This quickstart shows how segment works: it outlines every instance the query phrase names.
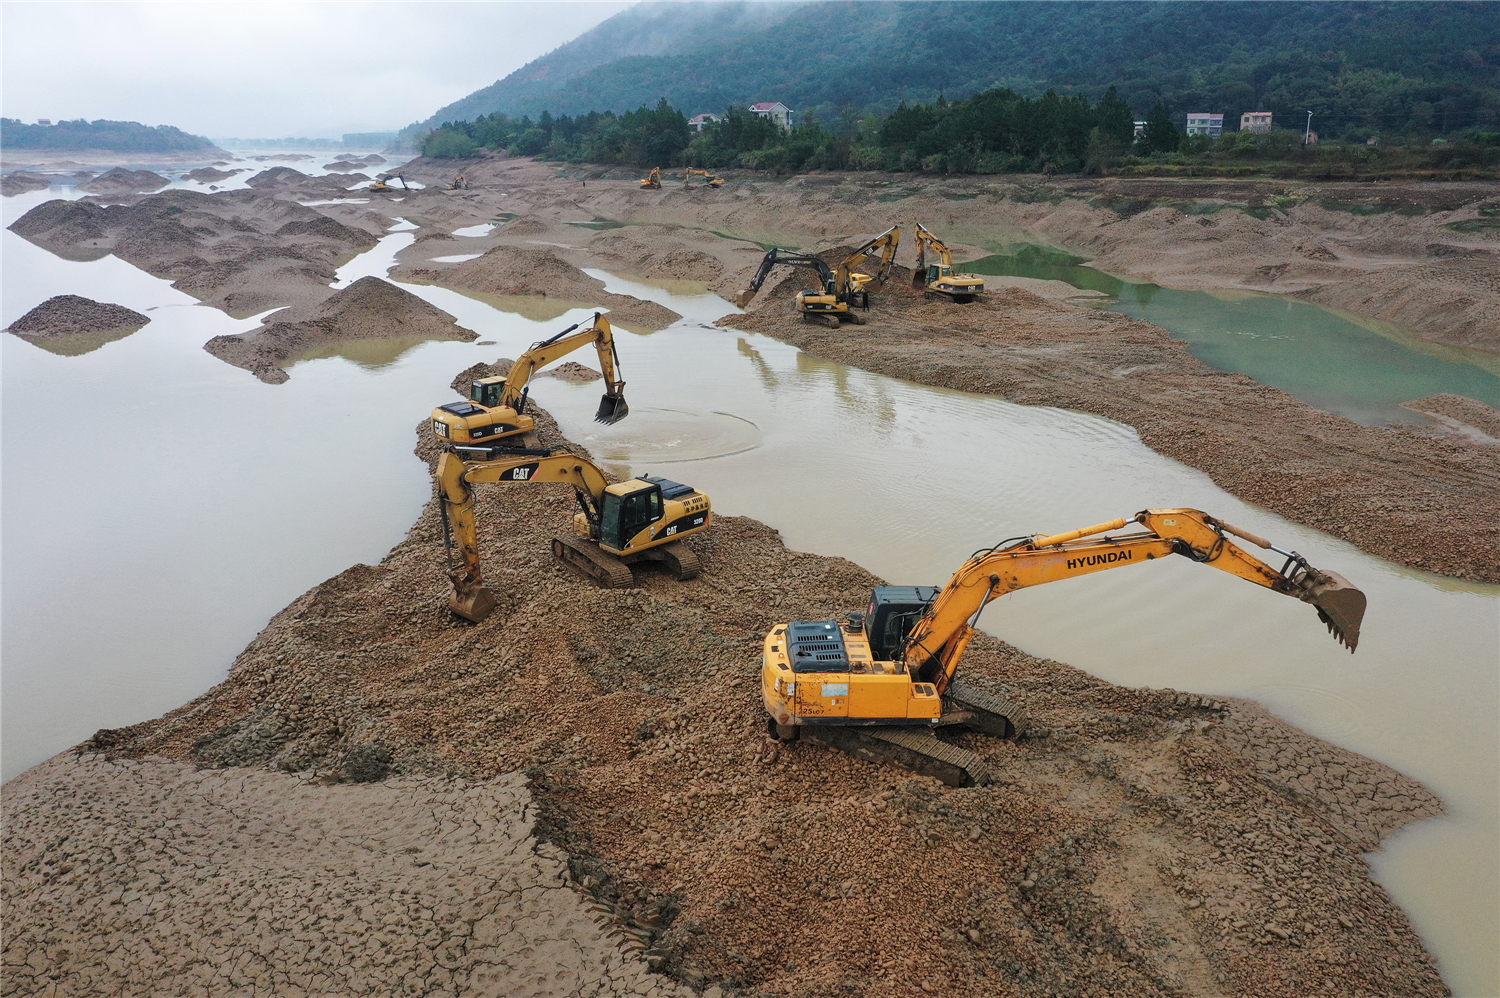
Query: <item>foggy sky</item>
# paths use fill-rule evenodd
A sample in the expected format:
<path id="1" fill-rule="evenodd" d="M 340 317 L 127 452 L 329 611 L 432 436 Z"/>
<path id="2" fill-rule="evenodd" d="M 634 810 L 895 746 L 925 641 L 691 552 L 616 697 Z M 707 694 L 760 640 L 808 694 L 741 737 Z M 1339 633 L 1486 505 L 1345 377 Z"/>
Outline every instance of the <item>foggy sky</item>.
<path id="1" fill-rule="evenodd" d="M 627 7 L 625 2 L 403 2 L 381 3 L 199 2 L 187 3 L 76 3 L 6 2 L 0 5 L 3 22 L 3 115 L 24 120 L 102 118 L 174 125 L 196 134 L 218 137 L 337 137 L 345 132 L 393 130 L 430 115 L 442 106 L 491 83 Z"/>

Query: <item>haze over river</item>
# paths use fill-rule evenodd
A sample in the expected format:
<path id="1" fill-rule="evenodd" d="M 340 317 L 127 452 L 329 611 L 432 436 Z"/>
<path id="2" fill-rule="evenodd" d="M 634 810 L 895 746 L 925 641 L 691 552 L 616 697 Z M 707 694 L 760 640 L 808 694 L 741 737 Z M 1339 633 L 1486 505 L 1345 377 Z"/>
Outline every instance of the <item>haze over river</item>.
<path id="1" fill-rule="evenodd" d="M 817 360 L 774 340 L 709 325 L 732 308 L 712 295 L 683 297 L 595 272 L 615 291 L 660 300 L 686 319 L 655 335 L 617 334 L 632 417 L 611 428 L 591 422 L 600 387 L 539 379 L 533 393 L 572 437 L 614 470 L 661 474 L 704 488 L 720 513 L 753 516 L 778 528 L 791 548 L 847 557 L 895 583 L 941 584 L 970 552 L 1019 533 L 1060 531 L 1159 506 L 1200 507 L 1345 575 L 1369 595 L 1370 609 L 1356 656 L 1334 643 L 1309 607 L 1179 558 L 1016 593 L 987 610 L 982 626 L 1031 653 L 1061 659 L 1113 682 L 1253 698 L 1304 729 L 1416 776 L 1445 799 L 1447 815 L 1406 828 L 1370 858 L 1376 876 L 1406 909 L 1458 994 L 1500 994 L 1500 788 L 1500 587 L 1461 583 L 1396 566 L 1234 499 L 1198 472 L 1151 452 L 1129 427 L 1094 416 L 924 387 Z M 428 341 L 401 352 L 358 343 L 294 365 L 286 385 L 268 386 L 200 349 L 212 335 L 252 330 L 112 256 L 88 264 L 65 261 L 3 232 L 3 323 L 64 292 L 129 306 L 152 317 L 143 330 L 82 356 L 57 356 L 10 335 L 0 337 L 3 372 L 3 766 L 6 779 L 93 733 L 161 714 L 208 689 L 270 616 L 311 586 L 357 562 L 377 562 L 403 535 L 432 491 L 425 467 L 412 453 L 413 430 L 464 366 L 516 353 L 589 313 L 538 323 L 436 287 L 409 287 L 496 345 Z M 386 269 L 400 231 L 340 272 L 343 280 Z M 5 225 L 49 195 L 5 198 Z"/>

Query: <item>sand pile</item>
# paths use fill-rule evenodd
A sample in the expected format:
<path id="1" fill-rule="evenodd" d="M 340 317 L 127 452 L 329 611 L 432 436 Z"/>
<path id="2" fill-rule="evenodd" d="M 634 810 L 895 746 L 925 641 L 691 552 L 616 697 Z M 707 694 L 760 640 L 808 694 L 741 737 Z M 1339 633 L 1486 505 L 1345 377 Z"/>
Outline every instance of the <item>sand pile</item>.
<path id="1" fill-rule="evenodd" d="M 290 378 L 282 366 L 311 350 L 339 341 L 396 338 L 417 338 L 468 341 L 477 340 L 477 334 L 458 325 L 452 316 L 403 289 L 372 275 L 357 281 L 313 307 L 278 314 L 263 329 L 247 334 L 214 337 L 203 346 L 205 350 L 230 364 L 247 369 L 263 381 L 273 384 L 283 383 Z"/>
<path id="2" fill-rule="evenodd" d="M 63 755 L 6 784 L 4 976 L 7 994 L 103 995 L 296 994 L 428 994 L 536 996 L 634 993 L 635 984 L 652 979 L 644 960 L 624 955 L 605 933 L 615 928 L 570 887 L 562 854 L 530 837 L 537 807 L 518 775 L 480 783 L 407 779 L 333 787 L 266 770 L 213 771 L 163 759 L 143 762 Z M 378 753 L 371 753 L 367 776 L 380 779 Z"/>
<path id="3" fill-rule="evenodd" d="M 246 649 L 220 687 L 158 721 L 96 735 L 92 747 L 119 754 L 159 753 L 212 765 L 260 766 L 355 780 L 376 745 L 394 774 L 450 774 L 487 781 L 526 767 L 541 808 L 540 835 L 566 849 L 575 883 L 614 909 L 657 967 L 693 987 L 714 981 L 733 995 L 1163 995 L 1443 994 L 1447 991 L 1400 910 L 1369 877 L 1360 851 L 1439 805 L 1423 788 L 1382 766 L 1294 731 L 1252 704 L 1113 686 L 1056 662 L 1034 659 L 981 634 L 963 665 L 967 681 L 1020 703 L 1033 719 L 1033 736 L 1014 743 L 961 735 L 1001 778 L 993 787 L 959 790 L 804 742 L 779 747 L 765 736 L 756 657 L 764 631 L 779 620 L 823 618 L 863 606 L 875 578 L 844 560 L 788 552 L 764 524 L 729 516 L 690 541 L 704 568 L 689 584 L 643 569 L 633 590 L 601 590 L 551 560 L 547 537 L 570 522 L 576 506 L 568 487 L 520 485 L 479 488 L 481 551 L 500 610 L 482 625 L 461 623 L 447 610 L 442 525 L 433 505 L 381 565 L 352 567 L 286 607 Z M 544 412 L 536 410 L 544 442 L 566 445 Z M 420 454 L 437 452 L 424 420 Z"/>
<path id="4" fill-rule="evenodd" d="M 214 182 L 226 179 L 244 171 L 242 169 L 222 170 L 212 167 L 202 167 L 185 173 L 184 178 L 204 182 Z"/>
<path id="5" fill-rule="evenodd" d="M 160 278 L 172 280 L 174 287 L 240 318 L 282 305 L 315 303 L 326 297 L 338 264 L 377 242 L 375 234 L 344 224 L 293 202 L 245 189 L 211 194 L 177 189 L 143 198 L 133 204 L 104 206 L 95 203 L 53 200 L 32 209 L 9 227 L 19 235 L 65 258 L 91 260 L 112 253 Z"/>
<path id="6" fill-rule="evenodd" d="M 1150 448 L 1208 473 L 1220 487 L 1244 499 L 1396 562 L 1460 578 L 1500 583 L 1500 451 L 1468 441 L 1406 427 L 1370 428 L 1322 411 L 1242 375 L 1214 371 L 1190 354 L 1185 343 L 1146 323 L 1007 288 L 966 306 L 927 299 L 909 287 L 909 271 L 898 267 L 884 289 L 874 294 L 866 326 L 846 324 L 838 331 L 806 324 L 795 311 L 792 299 L 805 282 L 798 272 L 759 296 L 753 313 L 723 317 L 720 325 L 766 333 L 820 356 L 899 378 L 1002 397 L 1010 401 L 1093 412 L 1132 425 Z"/>
<path id="7" fill-rule="evenodd" d="M 499 245 L 476 259 L 448 266 L 440 270 L 428 267 L 399 269 L 392 276 L 404 282 L 429 283 L 482 296 L 533 296 L 557 300 L 581 307 L 603 307 L 608 309 L 610 320 L 627 326 L 652 330 L 666 328 L 682 316 L 656 303 L 605 291 L 604 283 L 562 259 L 553 250 Z"/>
<path id="8" fill-rule="evenodd" d="M 52 353 L 69 356 L 76 356 L 96 350 L 108 343 L 127 337 L 148 323 L 150 318 L 123 306 L 98 302 L 77 295 L 61 295 L 47 300 L 10 325 L 8 331 Z"/>
<path id="9" fill-rule="evenodd" d="M 268 193 L 283 194 L 301 198 L 331 198 L 345 195 L 355 178 L 342 176 L 332 177 L 325 176 L 315 177 L 307 175 L 289 167 L 280 166 L 270 168 L 248 179 L 246 183 L 251 189 Z"/>
<path id="10" fill-rule="evenodd" d="M 42 190 L 51 187 L 51 182 L 49 178 L 43 175 L 26 171 L 13 171 L 0 175 L 0 196 L 14 196 L 36 190 Z"/>
<path id="11" fill-rule="evenodd" d="M 589 242 L 588 249 L 590 253 L 623 265 L 630 273 L 648 275 L 654 279 L 713 282 L 725 273 L 722 264 L 711 254 L 681 243 L 680 234 L 661 226 L 633 227 L 604 231 Z"/>
<path id="12" fill-rule="evenodd" d="M 537 377 L 549 377 L 573 384 L 581 384 L 593 382 L 602 378 L 602 373 L 575 361 L 567 361 L 554 367 L 548 368 L 539 373 Z"/>
<path id="13" fill-rule="evenodd" d="M 121 167 L 117 167 L 89 181 L 79 185 L 79 189 L 102 196 L 113 197 L 152 192 L 168 185 L 170 181 L 149 170 L 132 171 Z"/>

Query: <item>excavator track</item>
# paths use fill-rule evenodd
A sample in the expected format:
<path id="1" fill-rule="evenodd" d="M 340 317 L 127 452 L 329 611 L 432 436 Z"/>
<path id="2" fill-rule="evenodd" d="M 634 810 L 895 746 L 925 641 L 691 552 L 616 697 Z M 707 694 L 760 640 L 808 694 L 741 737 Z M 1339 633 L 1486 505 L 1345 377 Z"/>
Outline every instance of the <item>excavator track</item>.
<path id="1" fill-rule="evenodd" d="M 697 577 L 700 571 L 700 562 L 695 553 L 682 541 L 675 541 L 653 550 L 652 554 L 659 550 L 663 556 L 661 559 L 679 581 L 686 581 Z"/>
<path id="2" fill-rule="evenodd" d="M 873 762 L 893 765 L 935 778 L 952 787 L 986 786 L 993 781 L 985 762 L 974 753 L 942 741 L 930 732 L 899 727 L 831 726 L 801 726 L 801 733 L 806 737 Z"/>
<path id="3" fill-rule="evenodd" d="M 630 567 L 618 558 L 605 552 L 592 543 L 581 538 L 556 535 L 552 540 L 552 549 L 555 556 L 594 580 L 603 588 L 627 588 L 633 586 L 634 580 Z"/>
<path id="4" fill-rule="evenodd" d="M 1029 722 L 1024 712 L 1011 701 L 983 693 L 971 687 L 954 682 L 944 693 L 945 717 L 949 711 L 960 711 L 971 716 L 960 722 L 964 726 L 1000 738 L 1017 738 L 1024 734 Z"/>

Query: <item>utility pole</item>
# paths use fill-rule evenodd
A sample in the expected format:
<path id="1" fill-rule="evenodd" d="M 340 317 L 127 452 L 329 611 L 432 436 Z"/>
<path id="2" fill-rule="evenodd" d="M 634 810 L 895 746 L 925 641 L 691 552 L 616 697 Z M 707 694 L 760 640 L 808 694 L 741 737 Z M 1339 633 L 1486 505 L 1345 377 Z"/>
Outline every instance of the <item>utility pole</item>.
<path id="1" fill-rule="evenodd" d="M 1313 112 L 1307 110 L 1307 121 L 1303 144 L 1303 148 L 1307 147 L 1310 136 L 1310 124 Z"/>

